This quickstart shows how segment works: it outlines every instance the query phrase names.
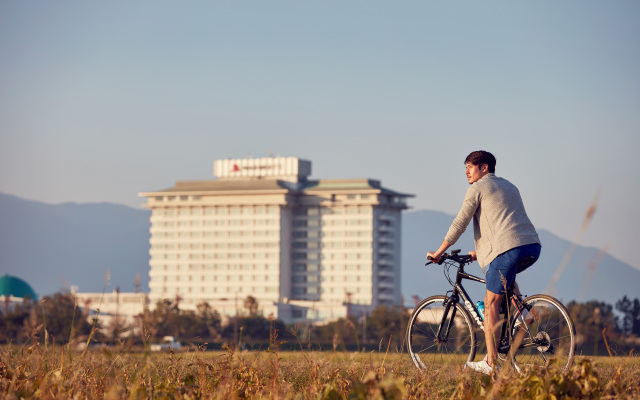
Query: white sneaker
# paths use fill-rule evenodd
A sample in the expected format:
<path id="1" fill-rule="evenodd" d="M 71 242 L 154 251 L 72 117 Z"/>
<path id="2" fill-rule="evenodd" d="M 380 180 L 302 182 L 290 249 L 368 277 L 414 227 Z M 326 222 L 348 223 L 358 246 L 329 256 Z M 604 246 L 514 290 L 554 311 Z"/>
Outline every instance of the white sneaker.
<path id="1" fill-rule="evenodd" d="M 533 322 L 533 318 L 530 314 L 526 308 L 524 308 L 521 313 L 517 316 L 516 321 L 514 325 L 514 330 L 518 330 L 521 325 L 525 322 L 526 322 L 527 326 Z"/>
<path id="2" fill-rule="evenodd" d="M 493 369 L 488 363 L 487 359 L 487 355 L 486 357 L 482 360 L 478 362 L 466 362 L 465 367 L 465 368 L 469 368 L 475 371 L 480 372 L 484 374 L 489 375 L 492 373 Z M 495 365 L 495 361 L 494 359 L 494 363 Z"/>

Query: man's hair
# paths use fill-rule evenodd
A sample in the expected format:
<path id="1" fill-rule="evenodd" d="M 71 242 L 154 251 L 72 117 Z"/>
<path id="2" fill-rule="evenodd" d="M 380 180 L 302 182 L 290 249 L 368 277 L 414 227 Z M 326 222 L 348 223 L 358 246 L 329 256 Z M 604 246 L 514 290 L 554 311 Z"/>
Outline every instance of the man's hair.
<path id="1" fill-rule="evenodd" d="M 471 163 L 474 165 L 479 166 L 483 164 L 487 164 L 490 173 L 495 173 L 495 169 L 496 161 L 495 157 L 489 152 L 480 150 L 481 151 L 475 151 L 469 154 L 466 158 L 464 164 Z"/>

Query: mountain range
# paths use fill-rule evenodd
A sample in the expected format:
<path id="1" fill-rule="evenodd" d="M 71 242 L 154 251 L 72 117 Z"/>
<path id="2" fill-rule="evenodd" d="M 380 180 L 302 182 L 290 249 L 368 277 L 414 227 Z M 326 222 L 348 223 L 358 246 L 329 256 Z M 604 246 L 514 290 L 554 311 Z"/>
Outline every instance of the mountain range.
<path id="1" fill-rule="evenodd" d="M 149 247 L 150 211 L 108 203 L 77 204 L 71 203 L 52 205 L 0 193 L 0 275 L 6 273 L 27 281 L 40 297 L 76 286 L 80 292 L 102 292 L 108 272 L 107 293 L 117 288 L 123 292 L 134 291 L 137 285 L 144 291 L 148 291 L 149 273 Z M 595 248 L 578 246 L 551 293 L 565 302 L 572 300 L 599 300 L 612 304 L 626 295 L 633 298 L 640 296 L 640 271 Z M 454 216 L 435 210 L 406 211 L 403 216 L 402 239 L 402 288 L 406 303 L 410 303 L 414 296 L 422 298 L 435 294 L 444 294 L 450 287 L 444 276 L 443 266 L 433 265 L 424 267 L 426 251 L 437 249 Z M 547 231 L 538 230 L 543 246 L 542 256 L 536 264 L 518 276 L 518 282 L 524 294 L 542 293 L 573 243 Z M 473 247 L 472 234 L 470 228 L 453 248 L 460 248 L 465 253 Z M 483 285 L 471 282 L 465 286 L 473 299 L 480 299 L 485 291 Z M 471 264 L 466 271 L 475 275 L 484 276 L 477 264 Z"/>
<path id="2" fill-rule="evenodd" d="M 148 291 L 149 271 L 149 247 L 150 211 L 108 203 L 83 204 L 69 203 L 54 205 L 28 200 L 0 193 L 0 275 L 7 273 L 22 279 L 29 283 L 39 296 L 47 295 L 76 286 L 82 292 L 103 292 L 108 270 L 110 277 L 105 291 L 110 292 L 118 287 L 122 291 L 134 291 L 134 284 L 139 273 L 142 291 Z"/>

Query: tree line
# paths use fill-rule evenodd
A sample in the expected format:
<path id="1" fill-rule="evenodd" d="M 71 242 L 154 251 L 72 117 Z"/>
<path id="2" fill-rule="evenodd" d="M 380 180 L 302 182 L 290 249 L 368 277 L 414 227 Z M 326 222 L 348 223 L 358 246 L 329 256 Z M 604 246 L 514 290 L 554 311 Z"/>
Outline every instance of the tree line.
<path id="1" fill-rule="evenodd" d="M 128 324 L 113 318 L 107 326 L 102 326 L 99 320 L 77 305 L 75 298 L 71 293 L 56 293 L 38 302 L 28 300 L 0 313 L 0 342 L 22 342 L 49 338 L 57 343 L 78 342 L 86 341 L 90 335 L 93 342 L 115 344 L 127 341 L 136 344 L 155 342 L 168 335 L 174 336 L 184 342 L 200 346 L 206 343 L 213 346 L 240 346 L 244 348 L 265 348 L 274 342 L 285 343 L 287 348 L 350 350 L 375 349 L 384 351 L 388 348 L 394 351 L 403 349 L 405 328 L 410 315 L 408 310 L 400 305 L 375 307 L 366 317 L 353 315 L 322 325 L 314 325 L 310 321 L 296 324 L 289 324 L 261 313 L 256 299 L 250 296 L 244 299 L 243 306 L 236 317 L 224 318 L 206 302 L 198 304 L 195 310 L 184 310 L 179 307 L 179 302 L 168 300 L 159 301 L 154 308 L 137 316 L 134 322 Z M 597 301 L 592 301 L 581 303 L 571 302 L 566 305 L 576 326 L 578 354 L 606 354 L 611 351 L 619 355 L 640 350 L 640 300 L 625 296 L 613 305 Z"/>

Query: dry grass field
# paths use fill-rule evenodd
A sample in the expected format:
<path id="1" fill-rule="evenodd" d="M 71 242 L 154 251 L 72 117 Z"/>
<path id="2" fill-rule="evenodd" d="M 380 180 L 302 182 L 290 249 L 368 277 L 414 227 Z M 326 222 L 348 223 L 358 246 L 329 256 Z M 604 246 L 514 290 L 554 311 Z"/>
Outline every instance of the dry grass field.
<path id="1" fill-rule="evenodd" d="M 577 357 L 571 370 L 560 374 L 552 365 L 545 370 L 532 371 L 522 376 L 505 367 L 498 375 L 490 377 L 469 371 L 462 371 L 459 361 L 448 359 L 432 363 L 424 374 L 416 370 L 405 353 L 296 352 L 261 351 L 239 352 L 204 352 L 197 349 L 178 353 L 156 353 L 130 352 L 125 349 L 93 349 L 85 353 L 72 351 L 65 347 L 34 345 L 0 347 L 0 398 L 7 399 L 99 399 L 332 399 L 466 399 L 489 398 L 538 399 L 571 398 L 616 399 L 640 398 L 640 356 L 587 358 Z"/>

